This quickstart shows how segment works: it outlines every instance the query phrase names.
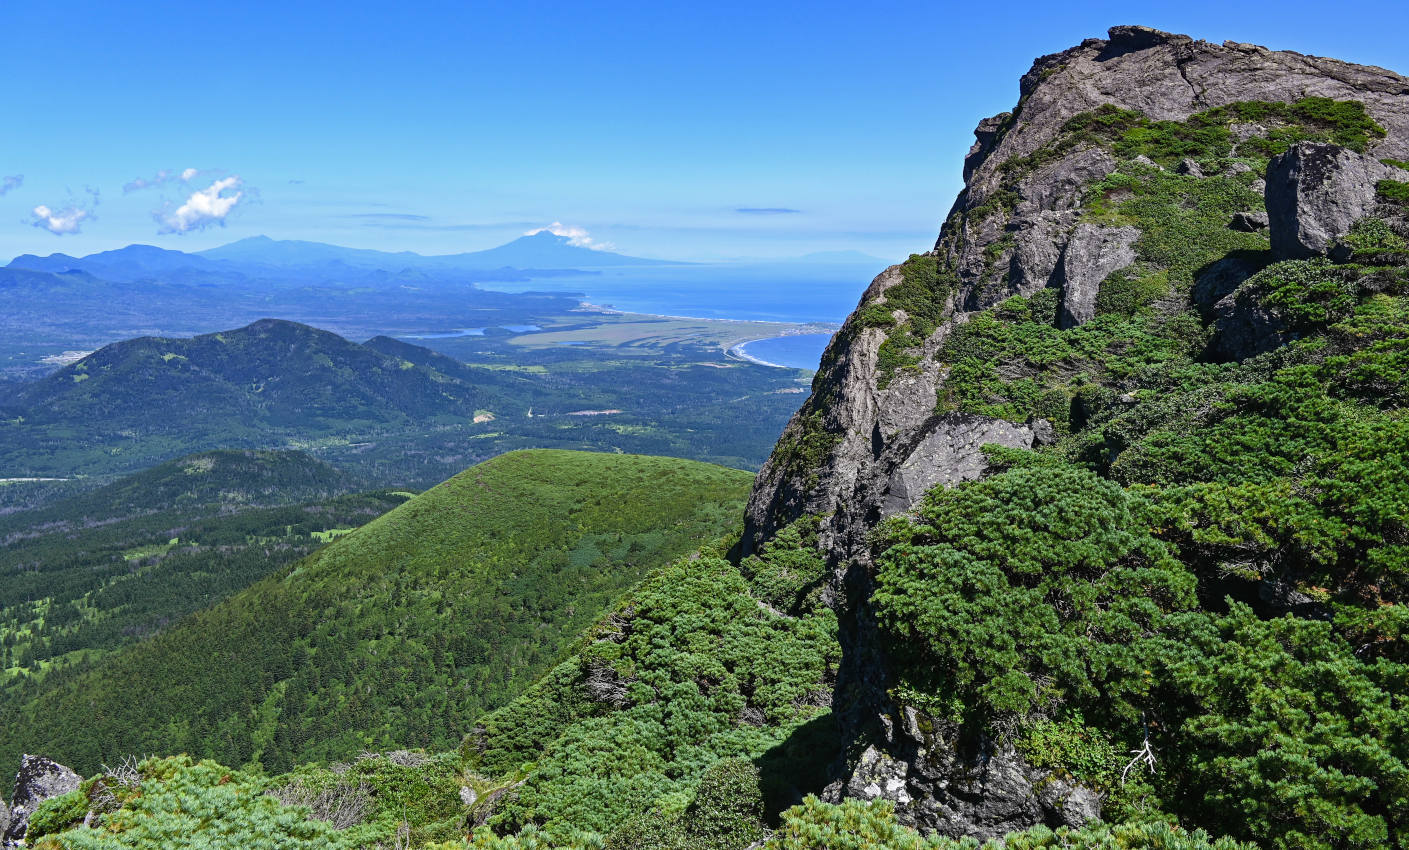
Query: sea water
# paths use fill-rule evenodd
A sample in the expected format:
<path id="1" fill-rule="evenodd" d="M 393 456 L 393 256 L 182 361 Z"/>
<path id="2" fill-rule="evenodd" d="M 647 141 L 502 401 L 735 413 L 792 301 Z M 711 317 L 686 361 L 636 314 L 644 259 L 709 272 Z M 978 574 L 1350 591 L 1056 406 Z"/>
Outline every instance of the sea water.
<path id="1" fill-rule="evenodd" d="M 520 283 L 499 282 L 482 284 L 483 288 L 504 291 L 526 291 L 580 293 L 586 302 L 627 312 L 686 317 L 804 323 L 809 322 L 841 323 L 852 310 L 879 268 L 844 265 L 794 265 L 780 264 L 708 264 L 615 268 L 603 269 L 599 274 L 546 277 Z"/>
<path id="2" fill-rule="evenodd" d="M 832 336 L 831 334 L 819 333 L 817 334 L 802 334 L 762 339 L 748 342 L 739 347 L 741 353 L 753 360 L 771 365 L 800 369 L 816 370 L 822 355 Z"/>

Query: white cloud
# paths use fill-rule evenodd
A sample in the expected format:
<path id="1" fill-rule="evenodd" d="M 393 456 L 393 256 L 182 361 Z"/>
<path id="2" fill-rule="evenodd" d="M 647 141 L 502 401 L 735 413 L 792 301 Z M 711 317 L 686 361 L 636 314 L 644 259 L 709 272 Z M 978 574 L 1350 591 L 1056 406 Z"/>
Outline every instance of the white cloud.
<path id="1" fill-rule="evenodd" d="M 554 235 L 568 238 L 568 245 L 602 251 L 612 251 L 615 246 L 608 242 L 599 242 L 593 239 L 586 229 L 576 226 L 566 226 L 556 221 L 545 227 L 541 227 L 528 231 L 524 235 L 530 236 L 544 232 L 548 232 Z"/>
<path id="2" fill-rule="evenodd" d="M 0 197 L 8 193 L 8 192 L 21 186 L 25 177 L 23 174 L 4 176 L 0 181 Z"/>
<path id="3" fill-rule="evenodd" d="M 46 205 L 39 205 L 32 209 L 33 226 L 45 229 L 57 235 L 75 234 L 80 232 L 82 223 L 92 217 L 91 211 L 77 206 L 70 206 L 60 210 L 52 209 Z"/>
<path id="4" fill-rule="evenodd" d="M 217 180 L 205 189 L 194 192 L 179 206 L 172 211 L 160 210 L 155 212 L 154 217 L 162 226 L 160 232 L 180 234 L 195 230 L 201 230 L 213 225 L 223 225 L 226 218 L 245 195 L 240 177 L 236 175 Z"/>
<path id="5" fill-rule="evenodd" d="M 160 169 L 152 178 L 137 178 L 123 185 L 123 190 L 125 194 L 145 189 L 158 187 L 175 181 L 188 182 L 199 176 L 203 172 L 195 168 L 187 168 L 177 172 L 171 169 Z M 206 173 L 211 173 L 208 169 Z"/>

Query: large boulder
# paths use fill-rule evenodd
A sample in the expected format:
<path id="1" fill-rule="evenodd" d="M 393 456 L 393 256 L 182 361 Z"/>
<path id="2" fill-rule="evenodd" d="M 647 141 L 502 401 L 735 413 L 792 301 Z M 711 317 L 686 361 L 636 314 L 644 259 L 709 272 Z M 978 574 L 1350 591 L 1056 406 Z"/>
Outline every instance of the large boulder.
<path id="1" fill-rule="evenodd" d="M 1132 225 L 1114 228 L 1082 223 L 1076 229 L 1063 252 L 1061 266 L 1061 307 L 1058 324 L 1063 328 L 1076 327 L 1089 321 L 1095 316 L 1096 300 L 1102 282 L 1112 273 L 1128 267 L 1136 261 L 1136 255 L 1133 247 L 1141 232 Z"/>
<path id="2" fill-rule="evenodd" d="M 3 835 L 4 841 L 11 842 L 23 841 L 30 817 L 43 801 L 77 790 L 83 778 L 68 768 L 42 756 L 24 755 L 14 783 L 9 823 Z"/>
<path id="3" fill-rule="evenodd" d="M 1101 817 L 1101 795 L 1049 770 L 1032 767 L 1011 744 L 989 739 L 976 748 L 962 746 L 958 729 L 952 723 L 927 716 L 913 707 L 904 707 L 889 717 L 889 747 L 870 746 L 862 752 L 849 774 L 831 785 L 824 794 L 831 798 L 886 799 L 896 803 L 901 821 L 943 834 L 991 839 L 1041 823 L 1078 828 Z"/>
<path id="4" fill-rule="evenodd" d="M 1391 177 L 1395 171 L 1376 159 L 1330 143 L 1301 142 L 1270 161 L 1267 171 L 1266 202 L 1269 220 L 1271 245 L 1276 254 L 1284 258 L 1303 258 L 1328 254 L 1338 240 L 1348 234 L 1352 225 L 1372 212 L 1376 205 L 1376 186 L 1379 181 Z"/>

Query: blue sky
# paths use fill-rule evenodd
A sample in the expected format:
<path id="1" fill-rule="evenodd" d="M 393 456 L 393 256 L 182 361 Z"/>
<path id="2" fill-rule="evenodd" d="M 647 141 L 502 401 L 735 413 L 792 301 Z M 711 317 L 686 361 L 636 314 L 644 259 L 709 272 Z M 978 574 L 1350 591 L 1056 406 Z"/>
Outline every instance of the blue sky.
<path id="1" fill-rule="evenodd" d="M 1119 23 L 1141 23 L 1212 40 L 1246 41 L 1409 71 L 1409 5 L 1397 2 L 963 3 L 929 2 L 710 3 L 398 2 L 127 2 L 4 3 L 0 11 L 0 63 L 8 115 L 0 155 L 0 183 L 0 259 L 26 252 L 80 254 L 140 242 L 193 251 L 255 234 L 432 253 L 483 249 L 555 221 L 628 254 L 688 259 L 790 256 L 818 250 L 856 249 L 891 259 L 928 247 L 960 184 L 960 168 L 976 120 L 1014 105 L 1018 77 L 1037 55 L 1058 51 Z"/>

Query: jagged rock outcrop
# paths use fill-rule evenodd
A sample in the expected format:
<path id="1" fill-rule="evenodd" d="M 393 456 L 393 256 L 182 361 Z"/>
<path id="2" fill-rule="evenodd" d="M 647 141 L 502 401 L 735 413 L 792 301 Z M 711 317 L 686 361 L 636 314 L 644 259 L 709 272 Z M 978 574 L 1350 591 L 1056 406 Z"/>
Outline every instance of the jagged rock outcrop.
<path id="1" fill-rule="evenodd" d="M 1042 420 L 1015 423 L 958 411 L 945 403 L 949 366 L 937 356 L 957 326 L 1011 296 L 1056 290 L 1058 327 L 1071 328 L 1092 320 L 1103 284 L 1140 269 L 1141 230 L 1116 216 L 1092 214 L 1093 186 L 1126 167 L 1185 180 L 1240 178 L 1239 185 L 1274 199 L 1287 190 L 1285 169 L 1271 168 L 1263 181 L 1246 161 L 1117 155 L 1111 146 L 1072 135 L 1071 119 L 1108 107 L 1137 111 L 1148 120 L 1180 122 L 1210 109 L 1253 101 L 1288 105 L 1309 97 L 1357 101 L 1377 126 L 1367 152 L 1355 160 L 1368 176 L 1380 159 L 1409 160 L 1409 80 L 1387 70 L 1238 43 L 1214 44 L 1140 27 L 1114 27 L 1109 35 L 1039 59 L 1022 79 L 1016 109 L 981 121 L 964 165 L 965 184 L 930 253 L 941 273 L 933 294 L 944 315 L 918 342 L 887 327 L 886 316 L 909 328 L 906 308 L 915 298 L 899 265 L 879 274 L 825 354 L 810 397 L 794 418 L 756 481 L 738 553 L 754 552 L 780 528 L 806 514 L 818 517 L 818 539 L 831 561 L 844 653 L 833 707 L 854 754 L 830 788 L 831 797 L 889 798 L 905 822 L 951 835 L 993 836 L 1038 823 L 1079 823 L 1100 814 L 1097 795 L 1035 768 L 1002 740 L 963 741 L 932 731 L 943 725 L 891 697 L 888 663 L 870 607 L 872 531 L 884 517 L 912 509 L 928 487 L 969 481 L 984 475 L 983 443 L 1023 448 L 1050 441 L 1052 425 Z M 1223 321 L 1213 356 L 1235 360 L 1280 341 L 1277 317 L 1237 311 L 1235 293 L 1267 260 L 1243 254 L 1188 272 L 1191 281 L 1161 297 L 1197 305 L 1208 323 Z M 1269 219 L 1250 207 L 1242 215 L 1224 214 L 1227 230 L 1261 240 Z M 1250 121 L 1227 128 L 1234 143 L 1267 138 L 1270 126 Z M 1270 216 L 1273 238 L 1286 217 Z M 1322 227 L 1333 238 L 1341 223 Z"/>
<path id="2" fill-rule="evenodd" d="M 24 838 L 30 817 L 43 801 L 76 790 L 82 782 L 82 778 L 70 769 L 42 756 L 24 755 L 13 788 L 8 826 L 0 837 L 7 843 L 19 842 Z"/>
<path id="3" fill-rule="evenodd" d="M 1387 166 L 1377 159 L 1333 144 L 1304 142 L 1271 159 L 1268 167 L 1266 199 L 1272 248 L 1280 256 L 1296 259 L 1328 254 L 1337 241 L 1348 233 L 1352 225 L 1370 213 L 1377 205 L 1376 188 L 1379 181 L 1402 175 L 1402 171 Z"/>
<path id="4" fill-rule="evenodd" d="M 953 262 L 965 286 L 965 309 L 981 309 L 1013 293 L 1025 294 L 1048 285 L 1059 255 L 1078 220 L 1081 190 L 1115 168 L 1115 160 L 1103 151 L 1080 147 L 1014 181 L 1006 163 L 1029 156 L 1058 137 L 1069 118 L 1107 104 L 1139 111 L 1153 120 L 1181 120 L 1197 112 L 1242 101 L 1290 102 L 1308 96 L 1359 100 L 1388 134 L 1375 150 L 1375 157 L 1409 160 L 1409 120 L 1401 101 L 1409 91 L 1409 80 L 1382 69 L 1231 42 L 1219 45 L 1141 27 L 1112 27 L 1108 40 L 1091 39 L 1069 50 L 1039 58 L 1020 82 L 1020 101 L 1014 112 L 986 119 L 965 163 L 966 184 L 936 245 L 936 251 Z M 1255 127 L 1234 127 L 1235 134 L 1256 132 Z M 1008 272 L 1015 259 L 1020 268 L 1016 275 Z M 1008 236 L 1010 247 L 999 245 Z"/>

